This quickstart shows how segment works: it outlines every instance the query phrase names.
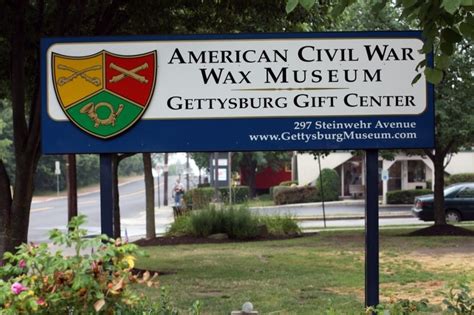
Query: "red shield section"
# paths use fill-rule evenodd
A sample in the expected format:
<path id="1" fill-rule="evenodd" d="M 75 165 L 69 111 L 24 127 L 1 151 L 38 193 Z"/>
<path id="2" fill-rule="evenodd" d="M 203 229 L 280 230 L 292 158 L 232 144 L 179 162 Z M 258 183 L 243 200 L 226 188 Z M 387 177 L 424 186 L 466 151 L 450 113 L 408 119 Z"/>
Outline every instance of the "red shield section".
<path id="1" fill-rule="evenodd" d="M 156 71 L 157 55 L 155 51 L 141 55 L 128 56 L 116 55 L 105 51 L 105 89 L 119 96 L 127 99 L 141 106 L 145 107 L 148 105 L 154 90 L 156 75 Z"/>

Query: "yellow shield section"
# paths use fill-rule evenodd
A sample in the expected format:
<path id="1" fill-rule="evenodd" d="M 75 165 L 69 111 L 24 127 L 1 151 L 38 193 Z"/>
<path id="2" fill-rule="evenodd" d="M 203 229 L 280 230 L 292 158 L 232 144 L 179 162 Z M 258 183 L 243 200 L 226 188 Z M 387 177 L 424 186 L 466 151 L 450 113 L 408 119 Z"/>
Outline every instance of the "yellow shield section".
<path id="1" fill-rule="evenodd" d="M 104 61 L 103 52 L 94 55 L 83 57 L 71 57 L 53 53 L 52 60 L 52 66 L 54 85 L 58 100 L 63 108 L 67 108 L 97 93 L 103 89 L 104 83 L 104 68 L 103 70 Z"/>

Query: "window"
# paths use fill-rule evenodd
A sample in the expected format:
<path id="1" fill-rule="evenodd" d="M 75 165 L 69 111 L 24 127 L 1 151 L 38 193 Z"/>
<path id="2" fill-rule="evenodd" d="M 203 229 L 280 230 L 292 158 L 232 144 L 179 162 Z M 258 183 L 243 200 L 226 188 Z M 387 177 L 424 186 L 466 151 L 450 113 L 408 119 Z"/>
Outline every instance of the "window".
<path id="1" fill-rule="evenodd" d="M 459 192 L 457 196 L 459 198 L 474 198 L 474 188 L 472 187 L 466 187 Z"/>
<path id="2" fill-rule="evenodd" d="M 408 182 L 412 183 L 415 182 L 422 182 L 426 181 L 426 176 L 425 172 L 426 170 L 425 165 L 423 161 L 408 161 Z"/>

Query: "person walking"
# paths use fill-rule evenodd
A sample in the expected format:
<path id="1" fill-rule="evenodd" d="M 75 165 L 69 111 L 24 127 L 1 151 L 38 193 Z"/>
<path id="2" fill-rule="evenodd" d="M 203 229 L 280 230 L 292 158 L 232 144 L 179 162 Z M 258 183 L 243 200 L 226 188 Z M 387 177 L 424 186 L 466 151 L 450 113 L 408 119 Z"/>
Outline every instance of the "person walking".
<path id="1" fill-rule="evenodd" d="M 182 203 L 182 198 L 184 194 L 184 186 L 181 184 L 179 179 L 177 179 L 173 189 L 174 198 L 176 207 L 181 207 Z"/>

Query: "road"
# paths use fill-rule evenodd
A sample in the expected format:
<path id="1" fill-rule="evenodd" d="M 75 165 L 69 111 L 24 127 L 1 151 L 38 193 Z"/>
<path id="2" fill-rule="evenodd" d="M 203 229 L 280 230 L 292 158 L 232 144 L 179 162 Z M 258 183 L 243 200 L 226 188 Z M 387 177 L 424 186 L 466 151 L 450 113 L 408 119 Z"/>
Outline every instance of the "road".
<path id="1" fill-rule="evenodd" d="M 67 222 L 67 199 L 62 197 L 47 199 L 41 197 L 41 200 L 35 199 L 33 203 L 30 217 L 29 240 L 35 242 L 48 241 L 48 231 L 55 228 L 65 231 Z M 143 179 L 137 179 L 119 186 L 122 230 L 122 236 L 138 237 L 145 234 L 145 189 Z M 364 226 L 364 201 L 350 201 L 345 203 L 327 203 L 325 209 L 326 217 L 332 219 L 327 221 L 327 227 L 354 226 Z M 262 214 L 289 214 L 296 217 L 305 218 L 299 222 L 301 227 L 310 229 L 323 227 L 323 220 L 307 220 L 308 217 L 317 217 L 322 218 L 323 214 L 321 206 L 316 204 L 310 205 L 292 205 L 275 208 L 271 207 L 257 208 L 251 209 Z M 78 213 L 87 215 L 88 221 L 84 227 L 92 234 L 100 234 L 100 195 L 98 190 L 78 196 Z M 394 225 L 417 224 L 422 222 L 414 218 L 406 218 L 408 206 L 380 207 L 380 215 L 394 215 L 394 218 L 380 218 L 380 225 Z M 163 179 L 160 177 L 160 197 L 161 208 L 156 207 L 155 216 L 157 233 L 164 233 L 167 227 L 172 220 L 172 212 L 169 207 L 163 207 Z M 168 200 L 170 205 L 174 204 L 171 195 L 171 188 L 176 178 L 169 178 L 170 187 Z M 347 219 L 340 219 L 341 215 Z M 196 183 L 190 183 L 192 187 Z"/>
<path id="2" fill-rule="evenodd" d="M 34 200 L 31 209 L 29 231 L 29 240 L 36 242 L 44 241 L 48 240 L 48 231 L 55 228 L 65 230 L 67 222 L 67 201 L 66 197 L 53 197 L 48 199 Z M 137 179 L 119 186 L 122 230 L 122 235 L 124 235 L 126 230 L 128 235 L 145 235 L 145 188 L 143 179 Z M 86 214 L 88 223 L 85 226 L 88 230 L 90 234 L 100 234 L 100 193 L 97 191 L 78 195 L 78 214 Z M 172 214 L 163 207 L 163 178 L 160 176 L 160 200 L 161 208 L 156 208 L 156 223 L 158 232 L 163 233 L 169 221 Z M 169 181 L 169 194 L 168 199 L 169 205 L 173 205 L 173 200 L 171 196 L 171 189 L 177 177 L 170 176 Z M 158 206 L 157 196 L 155 194 L 155 202 Z M 155 193 L 157 188 L 156 179 L 155 181 Z M 191 187 L 196 183 L 191 182 Z M 182 181 L 185 186 L 186 181 Z"/>

